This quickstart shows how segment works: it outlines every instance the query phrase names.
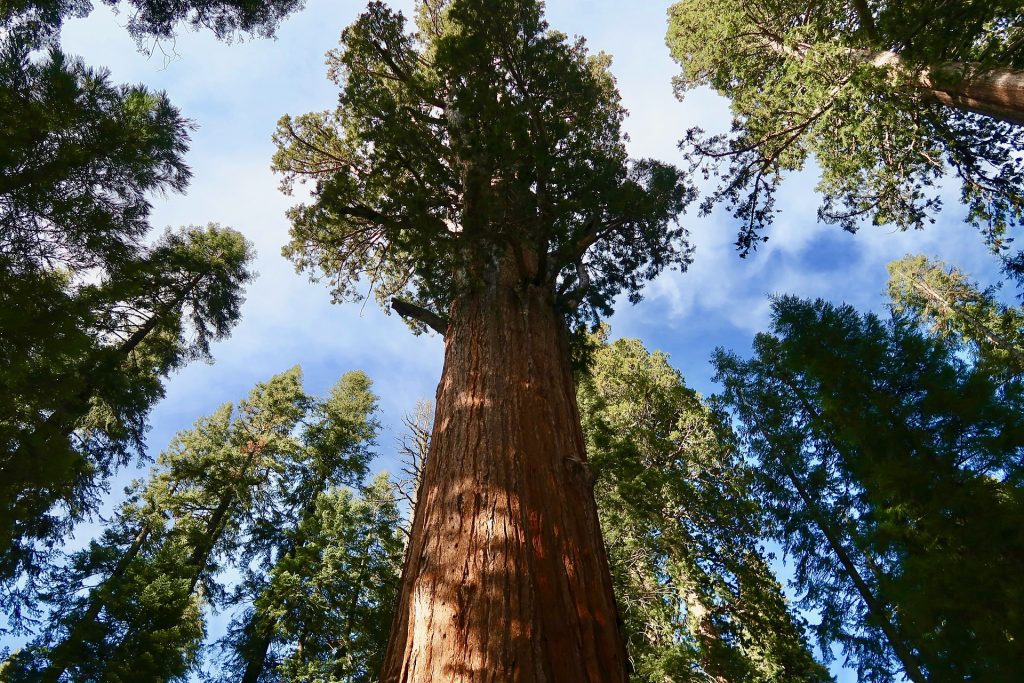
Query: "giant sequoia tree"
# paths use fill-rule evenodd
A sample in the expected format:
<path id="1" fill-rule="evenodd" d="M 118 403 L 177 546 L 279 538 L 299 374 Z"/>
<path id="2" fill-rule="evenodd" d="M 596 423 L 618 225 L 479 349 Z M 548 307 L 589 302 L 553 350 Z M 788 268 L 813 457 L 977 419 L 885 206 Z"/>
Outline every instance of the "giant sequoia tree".
<path id="1" fill-rule="evenodd" d="M 341 49 L 329 55 L 330 70 L 342 89 L 339 110 L 281 120 L 275 162 L 287 185 L 305 177 L 313 181 L 313 202 L 292 210 L 292 241 L 285 251 L 298 266 L 328 278 L 338 299 L 356 299 L 367 287 L 420 328 L 428 326 L 445 335 L 446 349 L 430 455 L 425 466 L 383 677 L 385 681 L 469 680 L 484 674 L 504 680 L 624 681 L 625 659 L 580 426 L 570 361 L 570 332 L 611 309 L 613 297 L 623 292 L 636 299 L 643 281 L 672 265 L 685 266 L 689 255 L 682 230 L 671 224 L 691 196 L 678 169 L 653 161 L 627 160 L 620 125 L 623 115 L 605 55 L 589 56 L 583 44 L 548 29 L 536 0 L 453 0 L 420 4 L 416 33 L 408 33 L 403 17 L 376 1 L 343 35 Z"/>
<path id="2" fill-rule="evenodd" d="M 677 84 L 680 93 L 693 86 L 708 85 L 731 100 L 734 117 L 732 133 L 708 138 L 698 129 L 691 130 L 684 144 L 695 163 L 725 166 L 722 184 L 704 206 L 708 211 L 716 201 L 725 201 L 742 223 L 738 245 L 744 252 L 756 247 L 773 216 L 773 195 L 784 173 L 801 169 L 813 153 L 823 174 L 818 188 L 824 200 L 818 217 L 853 231 L 865 220 L 916 229 L 933 220 L 940 203 L 939 180 L 948 177 L 958 184 L 971 222 L 980 227 L 993 250 L 1008 250 L 1007 232 L 1024 218 L 1024 168 L 1016 153 L 1024 144 L 1024 16 L 1016 0 L 956 0 L 944 3 L 861 0 L 822 3 L 805 0 L 683 0 L 670 9 L 669 47 L 684 70 Z"/>

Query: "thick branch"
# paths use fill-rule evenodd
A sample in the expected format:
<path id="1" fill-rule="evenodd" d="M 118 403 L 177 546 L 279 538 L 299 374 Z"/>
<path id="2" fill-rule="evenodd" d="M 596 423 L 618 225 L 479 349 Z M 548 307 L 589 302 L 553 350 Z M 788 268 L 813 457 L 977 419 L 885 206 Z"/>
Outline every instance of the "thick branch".
<path id="1" fill-rule="evenodd" d="M 396 297 L 391 299 L 391 308 L 402 317 L 412 319 L 422 323 L 426 325 L 443 336 L 447 333 L 449 322 L 447 318 L 425 308 Z"/>
<path id="2" fill-rule="evenodd" d="M 588 225 L 587 229 L 572 247 L 573 251 L 568 254 L 567 262 L 575 263 L 582 259 L 588 249 L 599 241 L 609 233 L 623 226 L 626 221 L 624 218 L 617 218 L 602 222 L 594 218 Z"/>
<path id="3" fill-rule="evenodd" d="M 978 114 L 1017 125 L 1024 125 L 1024 71 L 1002 68 L 985 68 L 978 64 L 953 62 L 939 65 L 917 67 L 906 63 L 898 53 L 893 51 L 875 51 L 851 48 L 847 54 L 855 60 L 881 68 L 905 71 L 909 77 L 907 84 L 927 100 L 966 112 Z M 801 59 L 806 57 L 812 46 L 802 44 L 792 47 L 765 35 L 761 35 L 762 46 L 783 57 Z"/>
<path id="4" fill-rule="evenodd" d="M 920 70 L 916 77 L 918 87 L 925 96 L 940 104 L 969 112 L 983 115 L 1017 125 L 1024 125 L 1024 71 L 1005 69 L 979 69 L 975 65 L 954 63 Z"/>
<path id="5" fill-rule="evenodd" d="M 581 258 L 576 260 L 575 267 L 577 275 L 578 284 L 569 294 L 566 300 L 566 305 L 570 311 L 575 311 L 583 301 L 590 286 L 591 282 L 590 277 Z"/>

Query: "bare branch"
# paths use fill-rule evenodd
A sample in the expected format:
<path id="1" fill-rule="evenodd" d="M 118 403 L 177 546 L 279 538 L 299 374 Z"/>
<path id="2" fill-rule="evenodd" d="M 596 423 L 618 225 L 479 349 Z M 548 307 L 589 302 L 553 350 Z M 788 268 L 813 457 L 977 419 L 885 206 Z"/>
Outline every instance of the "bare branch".
<path id="1" fill-rule="evenodd" d="M 447 318 L 425 308 L 396 297 L 391 299 L 391 308 L 397 313 L 404 318 L 409 318 L 421 322 L 443 336 L 447 333 L 449 322 Z"/>

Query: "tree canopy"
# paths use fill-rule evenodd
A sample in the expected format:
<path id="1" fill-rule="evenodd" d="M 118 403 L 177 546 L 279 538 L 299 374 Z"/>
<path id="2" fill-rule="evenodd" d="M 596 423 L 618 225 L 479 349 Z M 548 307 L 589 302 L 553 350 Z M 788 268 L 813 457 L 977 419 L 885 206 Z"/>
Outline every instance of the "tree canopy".
<path id="1" fill-rule="evenodd" d="M 855 231 L 864 221 L 919 229 L 936 219 L 945 186 L 958 184 L 969 222 L 980 228 L 991 248 L 1009 259 L 1010 237 L 1024 215 L 1024 167 L 1017 151 L 1024 147 L 1024 25 L 1019 4 L 1011 0 L 963 0 L 939 3 L 860 0 L 826 3 L 803 0 L 684 0 L 670 8 L 669 47 L 683 70 L 675 85 L 680 96 L 693 87 L 706 84 L 730 99 L 734 117 L 731 132 L 709 136 L 693 128 L 681 144 L 695 166 L 721 173 L 721 186 L 703 203 L 705 212 L 723 201 L 741 224 L 737 244 L 743 254 L 757 247 L 774 215 L 774 195 L 784 174 L 803 169 L 812 155 L 821 170 L 819 219 Z"/>
<path id="2" fill-rule="evenodd" d="M 968 351 L 979 368 L 1000 379 L 1020 378 L 1024 368 L 1024 313 L 1017 307 L 1000 302 L 995 287 L 981 288 L 959 269 L 922 256 L 908 256 L 889 264 L 889 295 L 896 313 L 907 316 L 931 332 Z"/>
<path id="3" fill-rule="evenodd" d="M 53 543 L 93 509 L 111 471 L 141 454 L 147 413 L 162 395 L 166 375 L 192 360 L 209 358 L 209 344 L 228 335 L 240 316 L 243 288 L 251 278 L 252 247 L 239 232 L 213 225 L 168 231 L 155 241 L 149 236 L 151 201 L 155 194 L 184 191 L 191 173 L 184 161 L 192 126 L 165 96 L 140 86 L 114 85 L 104 71 L 91 69 L 52 46 L 38 53 L 23 32 L 5 30 L 0 39 L 0 124 L 6 135 L 0 158 L 0 346 L 9 360 L 0 371 L 0 466 L 3 500 L 0 512 L 0 603 L 12 610 L 33 582 Z"/>
<path id="4" fill-rule="evenodd" d="M 249 0 L 188 0 L 173 2 L 165 0 L 130 0 L 124 9 L 127 15 L 127 29 L 141 46 L 146 39 L 172 39 L 179 24 L 186 24 L 195 29 L 209 29 L 218 39 L 229 39 L 239 34 L 272 37 L 281 20 L 304 5 L 303 0 L 271 0 L 264 2 Z M 95 6 L 92 0 L 5 0 L 0 6 L 0 24 L 34 41 L 54 42 L 65 19 L 88 16 Z M 118 0 L 102 0 L 103 4 L 120 10 Z"/>
<path id="5" fill-rule="evenodd" d="M 914 681 L 1013 680 L 1021 676 L 1021 596 L 1014 568 L 1023 558 L 1021 469 L 1024 435 L 1018 382 L 999 384 L 982 368 L 967 364 L 948 341 L 920 330 L 916 320 L 862 315 L 850 307 L 786 297 L 775 301 L 772 330 L 756 338 L 751 360 L 721 350 L 714 359 L 728 404 L 736 411 L 742 442 L 755 460 L 760 500 L 773 521 L 774 533 L 794 559 L 796 584 L 804 593 L 803 605 L 821 613 L 817 629 L 824 651 L 833 643 L 841 644 L 865 681 L 889 681 L 901 671 Z"/>
<path id="6" fill-rule="evenodd" d="M 291 210 L 292 240 L 284 251 L 299 268 L 327 278 L 338 301 L 360 299 L 371 288 L 381 303 L 398 296 L 409 300 L 398 311 L 438 329 L 452 299 L 483 281 L 511 248 L 534 267 L 536 281 L 556 294 L 560 307 L 577 318 L 592 320 L 610 311 L 614 296 L 621 291 L 638 300 L 642 283 L 670 265 L 685 267 L 691 255 L 682 229 L 671 224 L 693 195 L 679 170 L 652 160 L 628 160 L 620 127 L 624 114 L 605 55 L 589 55 L 582 40 L 572 41 L 548 27 L 536 0 L 432 1 L 419 4 L 415 32 L 409 32 L 404 17 L 377 1 L 342 35 L 341 48 L 328 54 L 329 75 L 341 88 L 338 110 L 282 118 L 275 137 L 278 147 L 274 162 L 286 189 L 310 180 L 314 200 Z"/>

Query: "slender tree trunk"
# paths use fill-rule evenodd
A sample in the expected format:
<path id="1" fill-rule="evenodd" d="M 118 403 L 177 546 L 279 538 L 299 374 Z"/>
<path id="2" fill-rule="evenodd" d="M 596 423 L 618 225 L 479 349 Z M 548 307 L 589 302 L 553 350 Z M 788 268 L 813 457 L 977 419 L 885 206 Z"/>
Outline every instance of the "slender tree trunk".
<path id="1" fill-rule="evenodd" d="M 267 655 L 274 639 L 276 621 L 266 619 L 264 615 L 257 612 L 253 616 L 252 626 L 257 631 L 251 645 L 246 650 L 246 666 L 240 683 L 257 683 L 266 667 Z M 298 531 L 316 510 L 315 501 L 326 486 L 326 482 L 321 482 L 316 494 L 304 507 L 301 515 L 295 526 L 295 535 L 289 543 L 283 555 L 289 558 L 294 558 L 298 549 L 302 548 L 305 544 L 305 538 L 298 538 Z M 272 580 L 274 568 L 268 570 L 269 580 Z"/>
<path id="2" fill-rule="evenodd" d="M 240 683 L 257 683 L 266 666 L 267 655 L 273 640 L 273 623 L 256 622 L 255 626 L 258 630 L 253 642 L 251 649 L 247 649 L 247 659 L 245 669 Z"/>
<path id="3" fill-rule="evenodd" d="M 505 257 L 489 282 L 452 305 L 429 458 L 426 462 L 402 578 L 399 600 L 382 674 L 383 683 L 492 681 L 496 683 L 621 683 L 627 679 L 625 647 L 621 638 L 580 423 L 564 325 L 548 289 L 528 282 L 536 276 L 536 265 Z"/>
<path id="4" fill-rule="evenodd" d="M 81 648 L 90 628 L 94 624 L 107 603 L 109 587 L 124 576 L 128 568 L 141 551 L 152 530 L 150 525 L 144 524 L 135 535 L 132 543 L 118 561 L 108 577 L 90 593 L 88 605 L 85 612 L 70 630 L 68 636 L 53 649 L 49 656 L 49 664 L 42 674 L 40 680 L 44 683 L 56 683 L 69 667 L 82 657 Z M 156 508 L 151 503 L 149 513 L 155 512 Z M 176 487 L 176 483 L 171 489 L 172 494 Z"/>
<path id="5" fill-rule="evenodd" d="M 834 553 L 887 639 L 891 648 L 899 660 L 908 678 L 915 683 L 928 683 L 917 662 L 916 658 L 904 642 L 891 618 L 891 611 L 888 606 L 876 596 L 862 576 L 856 565 L 835 531 L 826 519 L 794 470 L 790 466 L 783 464 L 786 474 Z"/>

